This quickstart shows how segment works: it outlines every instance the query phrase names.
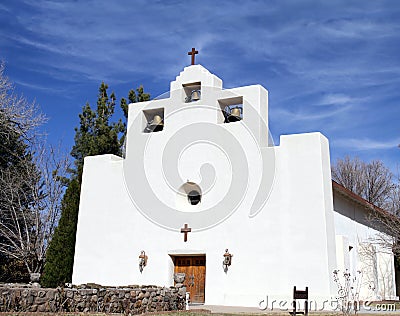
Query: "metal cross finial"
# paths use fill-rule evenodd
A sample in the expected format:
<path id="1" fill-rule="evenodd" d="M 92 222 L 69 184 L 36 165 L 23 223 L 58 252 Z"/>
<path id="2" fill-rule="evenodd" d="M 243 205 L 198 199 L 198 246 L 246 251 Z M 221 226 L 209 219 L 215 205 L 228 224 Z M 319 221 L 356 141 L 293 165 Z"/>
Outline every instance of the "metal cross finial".
<path id="1" fill-rule="evenodd" d="M 191 233 L 191 228 L 188 227 L 188 224 L 184 224 L 184 226 L 185 227 L 181 228 L 181 233 L 184 233 L 184 242 L 187 242 L 187 235 L 190 231 Z"/>
<path id="2" fill-rule="evenodd" d="M 199 53 L 197 52 L 199 51 L 195 50 L 195 48 L 191 48 L 193 49 L 189 52 L 188 51 L 188 55 L 191 55 L 191 65 L 194 65 L 195 63 L 195 55 Z"/>

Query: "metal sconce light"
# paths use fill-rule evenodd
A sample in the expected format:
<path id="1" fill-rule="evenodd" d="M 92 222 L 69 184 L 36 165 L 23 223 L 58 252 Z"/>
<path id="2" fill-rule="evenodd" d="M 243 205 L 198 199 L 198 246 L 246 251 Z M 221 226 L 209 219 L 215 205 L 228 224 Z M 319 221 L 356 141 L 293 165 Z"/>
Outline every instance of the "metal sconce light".
<path id="1" fill-rule="evenodd" d="M 139 258 L 139 269 L 141 274 L 144 268 L 147 264 L 147 259 L 148 259 L 147 255 L 146 255 L 144 250 L 142 250 L 140 255 Z"/>
<path id="2" fill-rule="evenodd" d="M 232 259 L 233 255 L 229 253 L 228 249 L 226 249 L 224 255 L 223 254 L 224 258 L 223 262 L 224 272 L 226 273 L 228 271 L 228 267 L 231 265 L 232 261 Z"/>

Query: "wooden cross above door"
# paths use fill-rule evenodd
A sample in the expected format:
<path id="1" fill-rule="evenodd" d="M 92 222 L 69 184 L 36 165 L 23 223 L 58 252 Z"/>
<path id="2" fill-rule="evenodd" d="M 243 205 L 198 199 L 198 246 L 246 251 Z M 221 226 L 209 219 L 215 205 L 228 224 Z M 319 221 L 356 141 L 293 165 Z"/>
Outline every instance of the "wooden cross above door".
<path id="1" fill-rule="evenodd" d="M 184 233 L 184 242 L 187 242 L 187 235 L 190 231 L 191 233 L 191 228 L 188 227 L 188 224 L 184 224 L 184 226 L 185 227 L 181 228 L 181 233 Z"/>

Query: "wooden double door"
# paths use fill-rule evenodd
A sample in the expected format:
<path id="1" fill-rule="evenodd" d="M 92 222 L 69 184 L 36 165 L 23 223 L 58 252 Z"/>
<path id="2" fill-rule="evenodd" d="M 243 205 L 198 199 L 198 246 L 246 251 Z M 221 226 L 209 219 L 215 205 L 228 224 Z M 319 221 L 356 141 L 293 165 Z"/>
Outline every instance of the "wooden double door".
<path id="1" fill-rule="evenodd" d="M 185 279 L 184 284 L 190 294 L 190 303 L 204 303 L 205 299 L 205 287 L 206 265 L 206 259 L 205 255 L 201 256 L 174 256 L 174 266 L 175 264 L 174 273 L 185 273 Z"/>

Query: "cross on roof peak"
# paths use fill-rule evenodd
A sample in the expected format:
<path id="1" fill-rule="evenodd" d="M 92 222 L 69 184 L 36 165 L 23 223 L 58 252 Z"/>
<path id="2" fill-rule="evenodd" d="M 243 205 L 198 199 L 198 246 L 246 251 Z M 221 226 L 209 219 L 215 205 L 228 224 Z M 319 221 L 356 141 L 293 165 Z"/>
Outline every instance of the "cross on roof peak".
<path id="1" fill-rule="evenodd" d="M 199 53 L 196 49 L 195 51 L 195 48 L 191 48 L 193 49 L 189 52 L 188 51 L 188 55 L 191 55 L 191 65 L 194 65 L 195 63 L 195 55 Z"/>

